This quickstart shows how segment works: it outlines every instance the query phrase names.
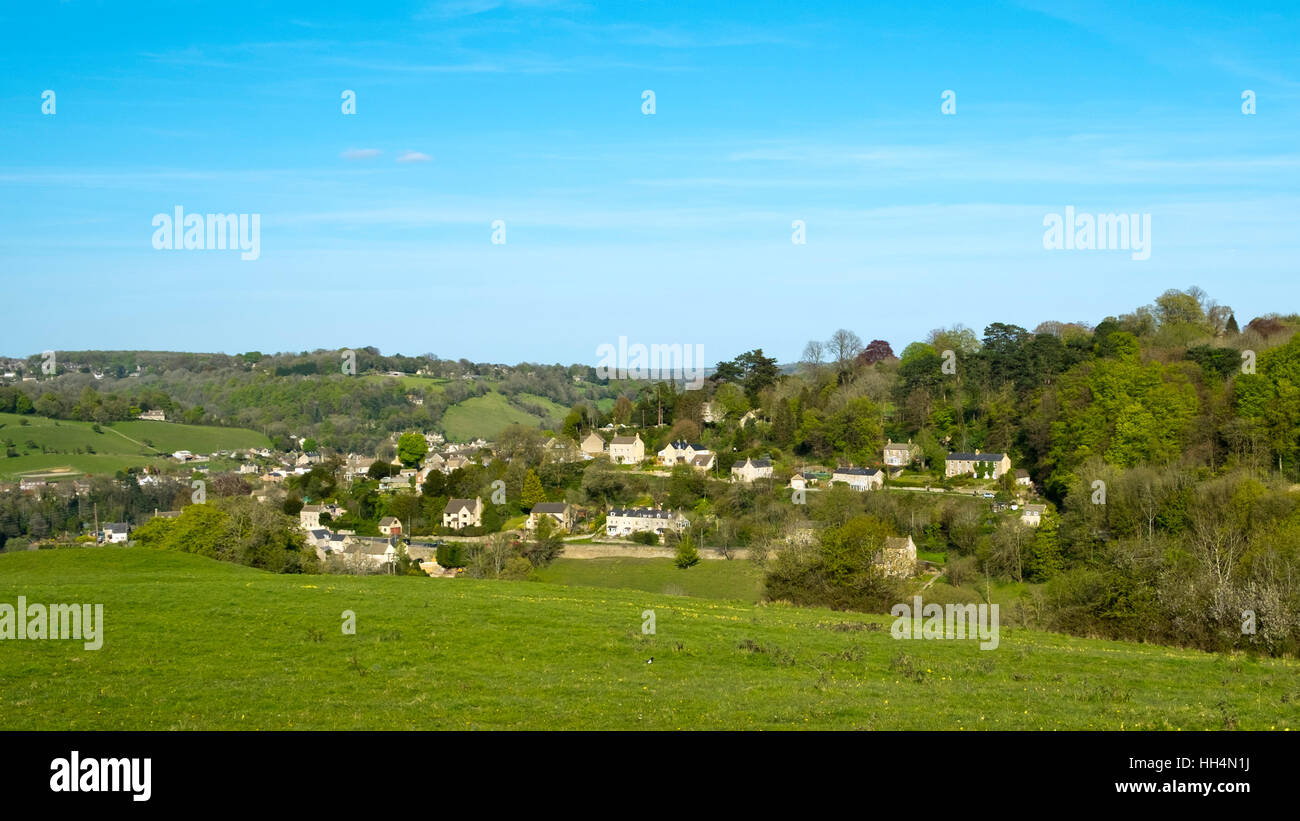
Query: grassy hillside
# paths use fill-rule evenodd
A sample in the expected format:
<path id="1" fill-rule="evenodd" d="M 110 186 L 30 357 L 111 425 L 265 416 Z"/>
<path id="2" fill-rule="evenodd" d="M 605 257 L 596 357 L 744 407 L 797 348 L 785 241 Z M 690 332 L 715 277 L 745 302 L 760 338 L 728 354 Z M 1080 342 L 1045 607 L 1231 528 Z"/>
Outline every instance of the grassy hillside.
<path id="1" fill-rule="evenodd" d="M 225 450 L 270 447 L 270 440 L 264 434 L 248 429 L 142 421 L 115 422 L 111 430 L 140 441 L 148 441 L 157 449 L 167 453 L 183 450 L 206 454 L 218 450 Z"/>
<path id="2" fill-rule="evenodd" d="M 42 477 L 48 480 L 58 480 L 63 477 L 81 477 L 85 475 L 115 475 L 118 471 L 131 467 L 142 467 L 163 462 L 159 458 L 136 455 L 106 454 L 44 454 L 38 451 L 27 455 L 0 460 L 0 479 L 11 481 L 23 477 Z"/>
<path id="3" fill-rule="evenodd" d="M 476 382 L 492 391 L 482 396 L 473 397 L 451 405 L 446 411 L 442 420 L 443 431 L 453 441 L 468 441 L 476 438 L 493 439 L 509 424 L 522 424 L 533 428 L 540 423 L 558 424 L 568 412 L 567 408 L 544 396 L 525 393 L 518 394 L 518 400 L 547 410 L 546 418 L 528 412 L 512 404 L 506 396 L 495 391 L 496 380 L 482 379 Z M 400 382 L 406 390 L 430 392 L 441 394 L 453 379 L 407 376 L 398 378 L 378 373 L 369 373 L 365 378 L 378 382 L 392 380 Z"/>
<path id="4" fill-rule="evenodd" d="M 0 699 L 7 729 L 612 728 L 906 728 L 1293 729 L 1300 725 L 1300 663 L 1260 660 L 1003 629 L 1000 649 L 985 652 L 969 641 L 896 641 L 889 636 L 888 618 L 539 583 L 389 577 L 277 576 L 192 556 L 127 547 L 0 554 L 0 601 L 102 602 L 106 641 L 98 652 L 71 641 L 0 641 Z M 342 635 L 340 613 L 355 611 L 357 635 Z M 655 610 L 657 635 L 642 635 L 642 611 Z"/>
<path id="5" fill-rule="evenodd" d="M 742 560 L 723 561 L 713 560 L 703 561 L 688 570 L 681 570 L 668 558 L 632 558 L 613 557 L 593 559 L 558 559 L 549 566 L 536 571 L 537 578 L 548 583 L 583 587 L 618 588 L 673 595 L 756 603 L 762 599 L 764 587 L 762 571 L 751 562 Z M 988 599 L 1004 608 L 1013 607 L 1030 595 L 1030 591 L 1042 586 L 1021 582 L 998 582 L 957 587 L 941 582 L 930 582 L 924 600 L 940 603 L 979 603 Z M 912 588 L 919 591 L 924 579 L 915 579 Z"/>
<path id="6" fill-rule="evenodd" d="M 586 587 L 623 588 L 663 594 L 738 601 L 754 603 L 761 599 L 763 584 L 761 571 L 749 561 L 703 561 L 694 567 L 684 570 L 677 568 L 670 558 L 623 558 L 561 559 L 536 572 L 539 578 L 548 583 Z"/>
<path id="7" fill-rule="evenodd" d="M 98 434 L 93 430 L 93 423 L 52 419 L 35 416 L 0 413 L 0 442 L 12 440 L 20 456 L 4 458 L 4 449 L 0 449 L 0 477 L 12 477 L 29 473 L 113 473 L 127 466 L 142 466 L 157 461 L 158 451 L 169 453 L 183 449 L 203 454 L 215 450 L 269 446 L 269 440 L 264 435 L 247 429 L 189 425 L 166 422 L 132 421 L 101 425 Z M 36 447 L 28 449 L 29 440 Z"/>
<path id="8" fill-rule="evenodd" d="M 395 380 L 401 383 L 405 389 L 415 391 L 432 391 L 439 394 L 453 379 L 407 375 L 400 377 L 393 377 L 383 373 L 367 373 L 364 378 L 374 381 L 381 382 L 385 380 Z"/>
<path id="9" fill-rule="evenodd" d="M 523 402 L 539 406 L 548 410 L 548 421 L 559 422 L 570 412 L 568 408 L 544 396 L 520 392 L 515 398 Z"/>
<path id="10" fill-rule="evenodd" d="M 449 407 L 443 416 L 442 425 L 446 436 L 453 441 L 467 441 L 477 438 L 493 439 L 501 430 L 511 424 L 519 424 L 534 427 L 543 422 L 555 423 L 556 419 L 543 419 L 513 406 L 503 394 L 489 393 L 482 396 L 474 397 Z"/>

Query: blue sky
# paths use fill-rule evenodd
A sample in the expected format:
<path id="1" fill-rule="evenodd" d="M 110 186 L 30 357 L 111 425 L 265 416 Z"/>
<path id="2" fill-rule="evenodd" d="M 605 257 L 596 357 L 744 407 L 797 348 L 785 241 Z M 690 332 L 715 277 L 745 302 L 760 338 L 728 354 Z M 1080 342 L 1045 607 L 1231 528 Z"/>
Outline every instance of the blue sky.
<path id="1" fill-rule="evenodd" d="M 0 58 L 0 354 L 25 355 L 47 349 L 300 350 L 354 346 L 482 361 L 592 362 L 604 342 L 702 344 L 710 363 L 758 346 L 785 362 L 841 326 L 901 348 L 939 325 L 1091 320 L 1146 304 L 1168 287 L 1200 286 L 1246 321 L 1259 313 L 1300 311 L 1300 13 L 1294 3 L 997 3 L 976 5 L 497 2 L 342 4 L 274 3 L 77 2 L 5 4 Z M 1045 251 L 1043 217 L 1070 207 L 1089 213 L 1150 213 L 1151 259 L 1139 262 L 1123 251 Z M 244 262 L 237 251 L 154 250 L 152 218 L 179 205 L 187 212 L 260 213 L 260 258 Z M 356 91 L 356 115 L 341 114 L 342 90 Z M 491 244 L 493 220 L 506 221 L 506 244 Z M 956 92 L 956 115 L 941 114 L 943 91 Z M 793 220 L 805 221 L 807 244 L 791 243 Z M 1255 91 L 1257 114 L 1241 113 L 1244 89 Z M 43 90 L 55 91 L 55 115 L 41 113 Z M 655 91 L 656 113 L 642 114 L 642 91 Z"/>

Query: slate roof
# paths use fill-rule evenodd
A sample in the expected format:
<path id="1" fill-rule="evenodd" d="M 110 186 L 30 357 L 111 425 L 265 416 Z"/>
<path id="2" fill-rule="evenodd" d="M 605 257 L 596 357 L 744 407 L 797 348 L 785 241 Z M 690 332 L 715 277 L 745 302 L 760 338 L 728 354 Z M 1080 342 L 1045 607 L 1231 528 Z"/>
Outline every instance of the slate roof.
<path id="1" fill-rule="evenodd" d="M 615 507 L 611 508 L 608 515 L 613 516 L 644 518 L 667 519 L 673 519 L 677 514 L 673 511 L 651 508 L 633 508 Z"/>
<path id="2" fill-rule="evenodd" d="M 834 471 L 834 475 L 874 476 L 879 470 L 871 468 L 854 468 L 838 468 Z"/>

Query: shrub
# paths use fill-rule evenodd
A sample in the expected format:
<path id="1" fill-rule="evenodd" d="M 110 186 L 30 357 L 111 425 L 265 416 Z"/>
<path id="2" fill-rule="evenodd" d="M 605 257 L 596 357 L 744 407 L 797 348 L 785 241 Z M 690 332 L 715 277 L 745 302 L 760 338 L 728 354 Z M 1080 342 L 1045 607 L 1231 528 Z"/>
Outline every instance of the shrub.
<path id="1" fill-rule="evenodd" d="M 506 563 L 500 574 L 499 578 L 511 580 L 525 580 L 532 574 L 533 566 L 529 560 L 521 556 L 517 556 L 509 559 Z"/>
<path id="2" fill-rule="evenodd" d="M 955 587 L 963 586 L 977 577 L 977 559 L 972 556 L 963 556 L 950 559 L 945 569 L 948 582 Z"/>
<path id="3" fill-rule="evenodd" d="M 438 546 L 436 556 L 438 564 L 444 567 L 453 568 L 462 567 L 466 566 L 467 562 L 466 552 L 463 544 L 457 543 L 445 543 Z"/>
<path id="4" fill-rule="evenodd" d="M 700 555 L 691 538 L 688 536 L 679 541 L 676 554 L 675 561 L 676 566 L 681 569 L 685 569 L 695 565 L 700 561 Z"/>

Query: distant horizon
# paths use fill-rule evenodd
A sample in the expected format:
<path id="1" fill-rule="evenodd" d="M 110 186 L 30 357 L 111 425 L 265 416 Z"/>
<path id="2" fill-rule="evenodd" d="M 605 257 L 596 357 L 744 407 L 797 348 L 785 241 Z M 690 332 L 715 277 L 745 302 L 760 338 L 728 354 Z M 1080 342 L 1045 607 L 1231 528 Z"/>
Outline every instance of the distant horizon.
<path id="1" fill-rule="evenodd" d="M 72 348 L 46 348 L 42 350 L 111 351 L 202 354 L 234 356 L 257 351 L 265 356 L 309 354 L 318 351 L 359 350 L 354 346 L 313 345 L 309 347 L 273 351 L 254 346 L 232 351 L 166 348 L 132 348 L 110 347 Z M 802 362 L 803 345 L 815 339 L 823 341 L 838 328 L 833 328 L 821 337 L 810 336 L 799 344 L 799 351 L 788 355 L 778 354 L 764 345 L 745 345 L 726 354 L 715 357 L 706 350 L 705 369 L 712 370 L 718 362 L 729 361 L 748 350 L 761 349 L 766 356 L 776 359 L 781 367 L 793 366 Z M 439 359 L 449 361 L 467 360 L 475 364 L 516 365 L 524 364 L 572 366 L 576 365 L 597 366 L 600 357 L 595 353 L 596 345 L 617 343 L 617 339 L 595 342 L 591 362 L 530 359 L 482 359 L 464 355 L 448 356 L 432 350 Z M 1068 318 L 1058 317 L 1042 318 L 1020 326 L 1031 332 L 1042 323 L 1051 321 L 1080 324 L 1094 327 L 1108 317 L 1117 317 L 1153 303 L 1155 298 L 1169 289 L 1184 290 L 1196 286 L 1189 284 L 1182 287 L 1171 285 L 1152 294 L 1148 300 L 1112 311 L 1100 317 L 1090 318 Z M 1244 328 L 1252 319 L 1263 315 L 1300 313 L 1300 306 L 1275 306 L 1271 309 L 1246 315 L 1230 302 L 1225 302 L 1231 307 L 1240 327 Z M 905 342 L 886 339 L 895 356 L 899 356 L 908 344 L 924 341 L 929 332 L 938 329 L 948 329 L 965 323 L 943 322 L 932 326 L 916 337 Z M 426 349 L 418 353 L 386 350 L 378 345 L 366 345 L 378 350 L 380 355 L 422 358 L 430 351 Z M 996 322 L 1018 325 L 1005 319 L 991 319 L 978 325 L 965 325 L 982 340 L 985 327 Z M 18 355 L 0 352 L 0 357 L 18 360 L 40 355 L 42 351 Z M 883 337 L 873 336 L 853 327 L 846 327 L 858 334 L 864 344 Z M 673 344 L 670 339 L 631 340 L 648 344 Z M 1225 296 L 1207 292 L 1209 299 L 1220 299 Z"/>
<path id="2" fill-rule="evenodd" d="M 201 355 L 239 356 L 245 353 L 259 352 L 264 356 L 301 356 L 305 353 L 314 353 L 320 351 L 341 351 L 345 349 L 376 348 L 381 356 L 405 356 L 411 359 L 421 359 L 429 352 L 411 353 L 400 351 L 386 351 L 381 346 L 319 346 L 272 351 L 254 346 L 233 351 L 201 351 L 197 349 L 165 348 L 43 348 L 55 351 L 70 351 L 103 352 L 116 351 L 140 353 L 197 353 Z M 464 355 L 446 356 L 436 351 L 431 352 L 440 360 L 451 361 L 467 360 L 475 365 L 558 365 L 562 366 L 583 365 L 595 368 L 599 361 L 593 347 L 593 358 L 590 362 L 580 361 L 556 361 L 521 359 L 512 361 L 507 359 L 500 360 L 480 359 Z M 802 360 L 802 346 L 814 338 L 810 336 L 800 345 L 800 352 L 787 356 L 778 356 L 766 346 L 751 344 L 736 349 L 727 355 L 715 357 L 706 351 L 705 369 L 710 371 L 720 362 L 731 360 L 742 353 L 761 348 L 764 356 L 773 357 L 782 368 L 800 364 Z M 1158 296 L 1171 288 L 1186 290 L 1190 286 L 1181 287 L 1172 286 L 1152 295 L 1150 300 L 1095 318 L 1075 318 L 1068 320 L 1058 317 L 1046 318 L 1020 326 L 1032 333 L 1041 323 L 1055 321 L 1095 327 L 1109 317 L 1118 317 L 1149 304 Z M 1276 307 L 1246 316 L 1232 304 L 1228 303 L 1232 309 L 1232 313 L 1241 328 L 1254 318 L 1274 314 L 1300 313 L 1300 308 Z M 898 343 L 891 339 L 885 339 L 895 356 L 899 356 L 909 344 L 916 342 L 926 342 L 926 337 L 932 330 L 949 329 L 963 323 L 950 322 L 934 326 L 908 342 Z M 966 325 L 978 338 L 983 339 L 984 329 L 994 322 L 1004 322 L 1014 326 L 1019 324 L 1002 320 L 991 320 L 976 325 Z M 33 356 L 40 356 L 41 350 L 23 354 L 0 353 L 2 359 L 25 360 Z M 864 334 L 853 327 L 847 328 L 862 337 L 863 345 L 881 337 Z M 632 340 L 646 344 L 672 344 L 667 340 Z M 616 340 L 603 340 L 599 344 L 616 342 Z M 824 343 L 829 333 L 818 340 Z M 1216 299 L 1217 295 L 1209 294 L 1210 299 Z"/>

